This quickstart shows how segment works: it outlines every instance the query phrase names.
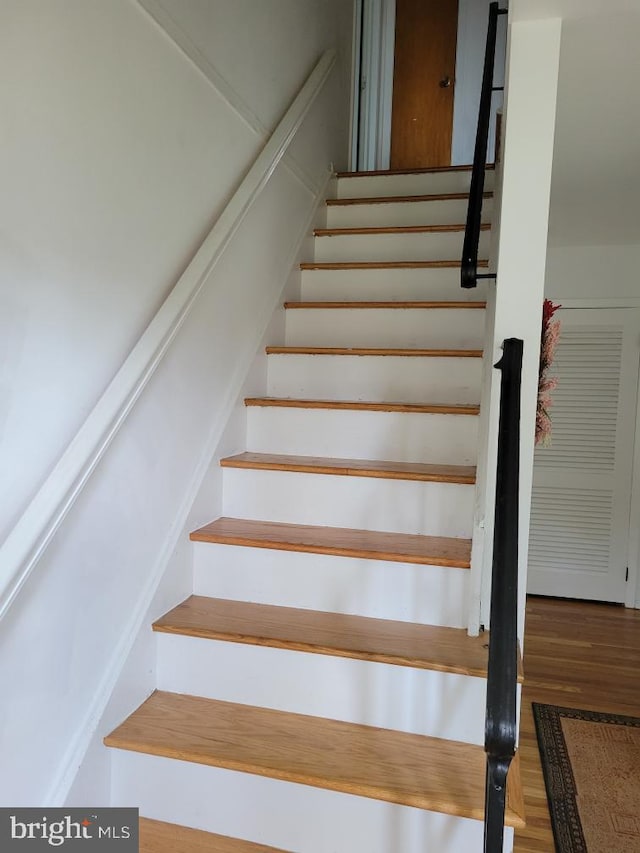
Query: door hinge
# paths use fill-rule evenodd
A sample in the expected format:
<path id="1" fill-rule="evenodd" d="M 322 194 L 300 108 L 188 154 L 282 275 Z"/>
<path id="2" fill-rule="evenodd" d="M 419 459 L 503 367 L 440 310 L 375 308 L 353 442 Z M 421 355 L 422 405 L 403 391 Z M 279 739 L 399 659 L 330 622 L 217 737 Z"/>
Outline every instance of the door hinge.
<path id="1" fill-rule="evenodd" d="M 629 568 L 627 565 L 626 569 L 625 582 L 628 582 L 629 578 Z"/>

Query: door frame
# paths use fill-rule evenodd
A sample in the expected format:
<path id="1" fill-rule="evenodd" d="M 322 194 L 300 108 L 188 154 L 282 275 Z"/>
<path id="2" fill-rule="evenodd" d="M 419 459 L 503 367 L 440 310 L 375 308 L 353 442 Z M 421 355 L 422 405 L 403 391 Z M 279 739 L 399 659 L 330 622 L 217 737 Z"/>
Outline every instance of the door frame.
<path id="1" fill-rule="evenodd" d="M 393 84 L 396 0 L 356 0 L 354 15 L 354 33 L 353 42 L 354 72 L 352 78 L 352 101 L 350 167 L 351 171 L 385 170 L 389 168 L 391 137 L 391 119 Z"/>
<path id="2" fill-rule="evenodd" d="M 355 0 L 354 11 L 350 169 L 356 171 L 390 168 L 391 122 L 395 41 L 395 0 Z M 489 0 L 459 0 L 455 78 L 456 83 L 452 132 L 451 165 L 472 162 L 479 99 Z M 503 57 L 506 53 L 506 23 L 498 27 L 495 83 L 502 83 Z M 494 92 L 492 100 L 491 130 L 489 137 L 488 161 L 494 159 L 494 142 L 495 112 L 503 106 L 502 92 Z M 364 69 L 367 86 L 367 98 L 362 97 L 360 87 Z M 508 8 L 510 0 L 502 0 L 501 5 Z"/>

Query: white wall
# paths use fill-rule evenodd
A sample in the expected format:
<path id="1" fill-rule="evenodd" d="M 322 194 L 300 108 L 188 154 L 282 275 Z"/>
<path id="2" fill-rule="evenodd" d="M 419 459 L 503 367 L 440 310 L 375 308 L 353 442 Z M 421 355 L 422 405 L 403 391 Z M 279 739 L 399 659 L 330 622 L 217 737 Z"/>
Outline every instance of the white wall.
<path id="1" fill-rule="evenodd" d="M 604 305 L 624 307 L 639 304 L 638 273 L 640 261 L 640 231 L 637 213 L 640 178 L 637 162 L 640 139 L 639 111 L 640 71 L 637 46 L 640 35 L 640 8 L 635 0 L 538 0 L 537 4 L 515 0 L 517 16 L 547 14 L 551 8 L 563 18 L 555 143 L 545 293 L 561 304 L 588 307 Z M 629 551 L 630 587 L 633 581 L 633 566 L 638 567 L 640 548 L 640 416 L 636 418 L 636 440 Z M 636 606 L 640 607 L 640 585 L 636 586 Z M 630 591 L 627 602 L 634 601 Z"/>
<path id="2" fill-rule="evenodd" d="M 224 97 L 134 0 L 6 0 L 0 48 L 0 106 L 7 122 L 3 135 L 0 255 L 3 427 L 0 460 L 3 489 L 2 532 L 7 533 L 130 350 L 258 152 L 265 133 L 245 117 L 247 109 L 271 130 L 325 47 L 350 47 L 351 4 L 342 0 L 263 0 L 259 2 L 180 0 L 173 11 L 215 63 Z M 162 607 L 189 592 L 189 554 L 182 546 L 191 504 L 219 442 L 310 223 L 329 163 L 346 166 L 349 88 L 348 59 L 345 54 L 291 147 L 295 160 L 280 165 L 230 245 L 162 363 L 0 627 L 0 680 L 7 686 L 0 708 L 0 750 L 3 756 L 0 799 L 5 804 L 55 804 L 65 796 L 166 568 L 171 569 L 159 593 Z M 143 694 L 153 685 L 153 653 L 138 643 L 131 690 Z M 216 515 L 215 483 L 196 523 Z M 238 448 L 243 442 L 242 428 L 233 420 Z"/>
<path id="3" fill-rule="evenodd" d="M 583 299 L 638 299 L 640 295 L 638 285 L 640 277 L 640 245 L 575 246 L 549 247 L 547 255 L 547 267 L 545 285 L 545 294 L 555 301 Z"/>
<path id="4" fill-rule="evenodd" d="M 182 269 L 237 180 L 237 173 L 256 152 L 256 141 L 218 95 L 150 25 L 144 13 L 131 0 L 60 0 L 10 0 L 3 4 L 2 46 L 0 52 L 0 110 L 11 121 L 2 138 L 1 258 L 0 263 L 3 403 L 0 478 L 3 486 L 0 516 L 0 540 L 4 537 L 111 378 Z"/>
<path id="5" fill-rule="evenodd" d="M 485 52 L 489 5 L 492 0 L 458 0 L 458 25 L 456 59 L 456 72 L 452 148 L 452 165 L 472 164 L 473 160 Z M 501 87 L 504 83 L 504 73 L 506 42 L 506 20 L 504 16 L 498 18 L 494 80 L 494 84 Z M 502 92 L 494 92 L 492 99 L 492 110 L 489 134 L 488 162 L 493 162 L 495 153 L 495 112 L 503 103 Z M 507 9 L 508 1 L 500 4 Z"/>
<path id="6" fill-rule="evenodd" d="M 0 48 L 0 107 L 6 123 L 0 150 L 0 342 L 0 542 L 5 536 L 76 431 L 165 296 L 257 152 L 262 139 L 182 55 L 133 0 L 5 0 Z M 271 130 L 324 48 L 331 46 L 348 31 L 350 2 L 315 0 L 219 1 L 206 3 L 182 0 L 174 5 L 186 29 L 192 28 L 239 99 Z M 335 109 L 325 111 L 318 145 L 337 140 L 335 159 L 346 163 L 346 112 L 349 78 L 340 74 Z M 318 184 L 317 143 L 307 155 L 305 144 L 319 136 L 311 125 L 293 148 L 312 185 Z"/>
<path id="7" fill-rule="evenodd" d="M 503 170 L 499 217 L 499 242 L 496 259 L 498 276 L 495 293 L 490 300 L 490 329 L 492 336 L 485 348 L 494 365 L 499 359 L 504 338 L 516 337 L 524 340 L 521 410 L 519 559 L 519 638 L 523 638 L 536 402 L 537 398 L 540 331 L 544 286 L 561 28 L 560 18 L 539 21 L 511 23 L 509 33 Z M 484 555 L 483 623 L 488 623 L 489 586 L 492 549 L 500 372 L 491 370 L 491 387 L 483 389 L 484 415 L 488 422 L 486 456 Z"/>
<path id="8" fill-rule="evenodd" d="M 563 20 L 557 112 L 557 128 L 554 149 L 549 240 L 551 246 L 573 246 L 640 245 L 640 227 L 637 214 L 637 201 L 640 194 L 640 170 L 636 167 L 640 146 L 640 123 L 636 120 L 640 109 L 640 64 L 637 47 L 640 36 L 640 3 L 626 13 L 616 12 L 616 3 L 605 3 L 600 15 Z M 589 15 L 586 2 L 583 14 Z"/>

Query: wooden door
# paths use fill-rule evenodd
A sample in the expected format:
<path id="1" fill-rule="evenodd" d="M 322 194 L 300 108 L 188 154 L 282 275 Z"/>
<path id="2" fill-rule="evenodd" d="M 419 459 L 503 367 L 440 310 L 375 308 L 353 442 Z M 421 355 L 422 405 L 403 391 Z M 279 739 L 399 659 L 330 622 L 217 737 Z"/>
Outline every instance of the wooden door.
<path id="1" fill-rule="evenodd" d="M 628 552 L 629 522 L 638 376 L 638 335 L 640 331 L 640 309 L 569 309 L 558 312 L 562 325 L 554 368 L 559 380 L 551 409 L 552 433 L 550 446 L 537 448 L 535 453 L 529 550 L 528 592 L 542 595 L 619 602 L 625 602 Z"/>
<path id="2" fill-rule="evenodd" d="M 450 165 L 452 133 L 458 10 L 458 0 L 396 0 L 396 24 L 391 136 L 391 169 L 408 169 Z"/>

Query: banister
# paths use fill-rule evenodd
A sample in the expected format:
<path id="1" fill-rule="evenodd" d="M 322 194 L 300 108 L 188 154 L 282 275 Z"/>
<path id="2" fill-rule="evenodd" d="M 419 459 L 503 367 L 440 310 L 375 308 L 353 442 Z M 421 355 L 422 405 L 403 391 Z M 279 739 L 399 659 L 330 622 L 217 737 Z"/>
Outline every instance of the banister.
<path id="1" fill-rule="evenodd" d="M 461 264 L 461 287 L 466 288 L 476 287 L 478 278 L 494 278 L 492 274 L 478 274 L 478 255 L 486 166 L 493 85 L 498 16 L 508 12 L 504 9 L 499 9 L 498 2 L 492 2 L 489 6 L 489 14 L 481 93 L 472 172 L 471 177 L 468 208 Z"/>
<path id="2" fill-rule="evenodd" d="M 213 269 L 259 194 L 275 170 L 327 79 L 335 63 L 336 53 L 331 49 L 323 54 L 204 241 L 81 427 L 0 548 L 0 618 L 6 613 L 31 573 L 159 364 L 189 313 Z"/>
<path id="3" fill-rule="evenodd" d="M 516 715 L 518 654 L 517 621 L 518 544 L 520 427 L 520 400 L 523 340 L 512 338 L 504 341 L 502 359 L 494 366 L 502 371 L 498 445 L 489 645 L 485 731 L 485 750 L 487 754 L 487 768 L 485 806 L 485 853 L 502 853 L 503 839 L 507 776 L 510 764 L 515 752 L 517 723 Z"/>

